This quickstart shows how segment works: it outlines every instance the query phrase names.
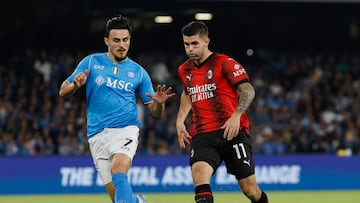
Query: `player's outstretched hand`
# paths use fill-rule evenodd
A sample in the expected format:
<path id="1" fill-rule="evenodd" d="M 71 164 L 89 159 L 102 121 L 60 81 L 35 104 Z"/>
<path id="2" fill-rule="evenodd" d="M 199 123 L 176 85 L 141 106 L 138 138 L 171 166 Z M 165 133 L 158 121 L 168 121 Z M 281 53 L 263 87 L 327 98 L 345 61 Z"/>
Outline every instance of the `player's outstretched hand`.
<path id="1" fill-rule="evenodd" d="M 172 92 L 172 88 L 170 87 L 166 87 L 166 85 L 164 84 L 162 85 L 157 85 L 156 92 L 153 94 L 146 93 L 146 95 L 150 97 L 153 100 L 158 103 L 162 104 L 166 102 L 169 98 L 174 96 L 177 94 L 173 93 Z"/>

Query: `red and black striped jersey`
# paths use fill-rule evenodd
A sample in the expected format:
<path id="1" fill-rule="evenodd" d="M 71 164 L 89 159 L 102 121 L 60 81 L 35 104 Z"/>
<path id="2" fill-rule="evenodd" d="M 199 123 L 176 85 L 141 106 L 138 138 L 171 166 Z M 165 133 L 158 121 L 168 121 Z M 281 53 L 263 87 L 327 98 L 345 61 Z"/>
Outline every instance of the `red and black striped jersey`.
<path id="1" fill-rule="evenodd" d="M 214 131 L 219 129 L 231 116 L 238 104 L 237 86 L 241 83 L 250 81 L 244 67 L 235 60 L 224 54 L 212 53 L 202 64 L 196 65 L 189 59 L 179 66 L 178 73 L 183 85 L 185 93 L 190 96 L 192 107 L 192 118 L 195 134 Z M 249 134 L 249 121 L 245 113 L 240 117 L 240 129 L 244 128 Z"/>

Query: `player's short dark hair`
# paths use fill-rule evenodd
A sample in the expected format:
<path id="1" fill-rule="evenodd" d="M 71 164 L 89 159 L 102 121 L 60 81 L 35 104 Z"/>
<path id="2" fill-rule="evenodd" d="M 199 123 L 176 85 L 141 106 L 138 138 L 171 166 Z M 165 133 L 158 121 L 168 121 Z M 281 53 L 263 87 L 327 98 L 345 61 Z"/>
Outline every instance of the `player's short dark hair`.
<path id="1" fill-rule="evenodd" d="M 107 20 L 105 27 L 105 31 L 104 36 L 107 37 L 108 37 L 111 30 L 114 29 L 127 29 L 129 32 L 131 36 L 132 32 L 132 28 L 133 29 L 130 23 L 129 19 L 121 15 L 117 15 L 119 16 L 112 17 L 111 19 Z"/>
<path id="2" fill-rule="evenodd" d="M 192 21 L 182 27 L 182 34 L 186 36 L 190 36 L 199 34 L 200 36 L 204 36 L 208 37 L 208 33 L 209 33 L 207 25 L 204 22 L 200 21 Z"/>

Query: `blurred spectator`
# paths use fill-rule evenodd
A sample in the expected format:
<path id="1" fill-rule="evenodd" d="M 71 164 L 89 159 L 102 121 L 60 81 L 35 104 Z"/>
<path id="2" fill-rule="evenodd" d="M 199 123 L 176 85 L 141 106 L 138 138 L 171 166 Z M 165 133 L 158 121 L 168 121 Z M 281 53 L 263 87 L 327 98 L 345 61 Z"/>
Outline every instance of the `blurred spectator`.
<path id="1" fill-rule="evenodd" d="M 170 74 L 165 60 L 161 58 L 164 58 L 162 57 L 157 57 L 157 59 L 154 64 L 151 65 L 150 72 L 151 77 L 154 81 L 155 84 L 160 84 L 165 82 L 169 79 L 171 75 Z"/>

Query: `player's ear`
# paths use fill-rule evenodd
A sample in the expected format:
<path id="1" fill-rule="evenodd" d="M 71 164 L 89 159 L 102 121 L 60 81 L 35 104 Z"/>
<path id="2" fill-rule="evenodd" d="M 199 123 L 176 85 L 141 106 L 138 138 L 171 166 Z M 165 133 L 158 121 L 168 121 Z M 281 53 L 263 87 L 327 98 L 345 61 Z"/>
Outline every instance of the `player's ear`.
<path id="1" fill-rule="evenodd" d="M 208 37 L 206 37 L 204 41 L 208 46 L 210 42 L 210 38 Z"/>
<path id="2" fill-rule="evenodd" d="M 108 37 L 104 37 L 104 42 L 108 47 L 109 45 L 109 38 Z"/>

